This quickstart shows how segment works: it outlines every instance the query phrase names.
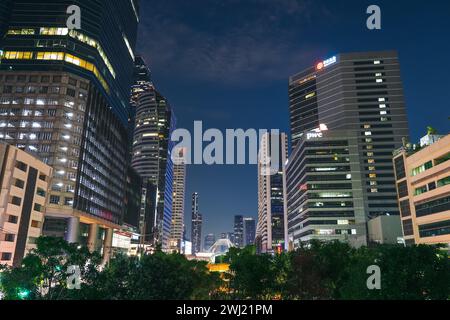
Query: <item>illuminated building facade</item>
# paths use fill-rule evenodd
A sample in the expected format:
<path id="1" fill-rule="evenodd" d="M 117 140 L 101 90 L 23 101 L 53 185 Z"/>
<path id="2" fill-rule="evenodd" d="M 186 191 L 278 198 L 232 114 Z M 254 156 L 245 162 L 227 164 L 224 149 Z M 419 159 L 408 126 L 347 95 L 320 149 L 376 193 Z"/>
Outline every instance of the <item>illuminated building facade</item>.
<path id="1" fill-rule="evenodd" d="M 359 137 L 355 131 L 337 130 L 332 131 L 324 130 L 317 130 L 306 133 L 298 140 L 297 145 L 290 157 L 286 167 L 287 177 L 288 228 L 290 245 L 294 248 L 300 247 L 301 243 L 307 243 L 313 240 L 330 241 L 337 240 L 350 243 L 354 248 L 367 244 L 366 219 L 363 195 L 362 175 L 357 141 Z"/>
<path id="2" fill-rule="evenodd" d="M 320 124 L 325 124 L 331 132 L 335 130 L 353 130 L 358 137 L 357 144 L 362 174 L 362 183 L 364 210 L 368 220 L 381 215 L 399 215 L 396 193 L 394 171 L 391 160 L 393 151 L 403 145 L 402 140 L 408 138 L 408 125 L 397 52 L 373 52 L 340 54 L 317 63 L 313 66 L 291 77 L 289 83 L 291 137 L 294 150 L 302 138 L 304 133 L 319 128 Z"/>
<path id="3" fill-rule="evenodd" d="M 256 241 L 257 251 L 265 253 L 285 251 L 288 245 L 287 236 L 287 218 L 286 185 L 286 177 L 284 169 L 284 164 L 287 159 L 287 137 L 285 133 L 276 134 L 274 133 L 266 133 L 261 140 L 260 153 L 261 157 L 258 166 L 258 218 L 256 234 Z M 277 159 L 278 164 L 272 163 L 275 172 L 269 172 L 263 167 L 262 163 L 267 163 L 268 158 Z"/>
<path id="4" fill-rule="evenodd" d="M 138 1 L 56 0 L 45 4 L 45 13 L 43 17 L 41 1 L 12 0 L 5 36 L 0 43 L 2 52 L 0 68 L 0 138 L 17 147 L 39 157 L 44 162 L 54 168 L 50 189 L 44 229 L 44 234 L 66 237 L 67 241 L 88 245 L 90 249 L 105 253 L 106 259 L 111 245 L 113 229 L 121 225 L 125 209 L 124 204 L 127 171 L 130 109 L 129 104 L 129 89 L 131 84 L 138 19 Z M 66 10 L 71 5 L 78 5 L 81 9 L 81 30 L 69 30 L 66 25 L 68 17 Z"/>
<path id="5" fill-rule="evenodd" d="M 195 192 L 192 196 L 192 215 L 191 234 L 192 250 L 192 254 L 195 254 L 201 252 L 202 232 L 202 215 L 199 211 L 199 194 Z"/>
<path id="6" fill-rule="evenodd" d="M 433 143 L 418 150 L 414 150 L 407 146 L 396 151 L 393 161 L 396 173 L 397 189 L 400 207 L 404 239 L 407 245 L 418 244 L 444 244 L 450 249 L 450 135 L 441 138 Z"/>
<path id="7" fill-rule="evenodd" d="M 173 251 L 181 252 L 181 248 L 183 240 L 184 228 L 184 213 L 185 201 L 186 179 L 186 165 L 183 163 L 174 163 L 173 168 L 173 190 L 172 213 L 172 221 L 170 233 L 170 250 Z M 178 151 L 180 157 L 183 157 L 184 150 L 182 149 Z"/>
<path id="8" fill-rule="evenodd" d="M 132 166 L 143 179 L 144 185 L 142 192 L 143 206 L 141 215 L 143 219 L 141 224 L 143 228 L 144 242 L 154 246 L 161 244 L 164 250 L 169 250 L 170 232 L 172 221 L 173 192 L 174 166 L 170 155 L 173 147 L 170 137 L 177 124 L 172 110 L 166 100 L 155 88 L 150 82 L 141 83 L 139 79 L 136 84 L 131 90 L 136 90 L 135 119 L 132 160 Z"/>
<path id="9" fill-rule="evenodd" d="M 241 215 L 238 215 L 234 216 L 234 245 L 238 248 L 242 248 L 244 245 L 244 217 Z"/>
<path id="10" fill-rule="evenodd" d="M 246 246 L 253 245 L 255 244 L 256 230 L 256 223 L 255 219 L 246 217 L 243 222 L 244 228 L 244 233 L 243 231 L 244 237 L 244 247 Z"/>

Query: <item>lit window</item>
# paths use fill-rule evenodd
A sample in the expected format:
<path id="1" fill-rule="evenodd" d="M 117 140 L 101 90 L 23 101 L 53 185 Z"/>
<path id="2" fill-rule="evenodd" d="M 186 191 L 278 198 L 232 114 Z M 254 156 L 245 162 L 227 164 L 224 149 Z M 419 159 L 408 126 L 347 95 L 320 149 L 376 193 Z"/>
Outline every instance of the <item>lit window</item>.
<path id="1" fill-rule="evenodd" d="M 379 65 L 381 62 L 382 61 L 376 60 L 374 62 L 375 65 Z"/>

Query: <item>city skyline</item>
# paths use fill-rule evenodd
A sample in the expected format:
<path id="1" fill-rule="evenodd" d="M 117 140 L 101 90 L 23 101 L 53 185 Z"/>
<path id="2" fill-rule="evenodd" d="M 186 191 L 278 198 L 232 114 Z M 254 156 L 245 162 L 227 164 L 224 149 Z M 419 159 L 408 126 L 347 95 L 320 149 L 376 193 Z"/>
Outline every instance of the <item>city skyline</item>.
<path id="1" fill-rule="evenodd" d="M 383 30 L 371 31 L 366 28 L 366 11 L 368 4 L 360 1 L 351 1 L 344 9 L 336 1 L 315 1 L 296 6 L 294 2 L 275 1 L 271 2 L 255 1 L 253 5 L 242 3 L 225 3 L 214 1 L 204 4 L 194 3 L 145 1 L 141 3 L 141 11 L 150 10 L 155 14 L 142 16 L 139 31 L 138 51 L 145 56 L 150 65 L 155 82 L 177 110 L 178 128 L 192 129 L 194 120 L 203 120 L 206 128 L 277 128 L 289 133 L 288 98 L 288 77 L 339 53 L 388 50 L 398 50 L 410 129 L 410 140 L 415 141 L 425 134 L 428 124 L 445 133 L 448 126 L 447 116 L 442 117 L 448 94 L 445 88 L 448 66 L 436 67 L 435 61 L 446 61 L 450 45 L 438 36 L 442 28 L 449 28 L 445 13 L 449 3 L 431 2 L 426 11 L 434 12 L 432 16 L 422 14 L 424 8 L 418 3 L 408 3 L 408 13 L 403 13 L 402 4 L 379 0 L 383 15 Z M 255 166 L 191 166 L 187 167 L 187 195 L 198 192 L 202 195 L 202 206 L 205 216 L 205 233 L 219 233 L 233 230 L 233 215 L 240 214 L 257 218 L 257 184 L 255 180 Z M 427 42 L 427 47 L 416 45 L 417 41 Z M 260 22 L 266 17 L 270 17 L 270 24 Z M 190 19 L 197 11 L 201 19 Z M 432 74 L 434 81 L 424 81 Z M 184 212 L 191 212 L 187 204 Z M 225 15 L 232 16 L 230 20 L 224 19 Z M 414 23 L 420 17 L 421 24 Z M 414 38 L 403 35 L 415 34 Z M 237 178 L 242 182 L 234 185 Z M 240 199 L 231 202 L 227 199 Z"/>
<path id="2" fill-rule="evenodd" d="M 450 30 L 450 3 L 405 4 L 384 0 L 375 5 L 366 0 L 348 0 L 345 6 L 334 0 L 212 0 L 208 1 L 156 0 L 1 0 L 0 11 L 0 300 L 112 300 L 166 300 L 178 304 L 176 315 L 257 315 L 278 313 L 278 301 L 373 300 L 450 300 L 450 102 L 448 53 L 450 46 L 441 29 Z M 211 306 L 190 307 L 189 300 L 208 300 Z"/>

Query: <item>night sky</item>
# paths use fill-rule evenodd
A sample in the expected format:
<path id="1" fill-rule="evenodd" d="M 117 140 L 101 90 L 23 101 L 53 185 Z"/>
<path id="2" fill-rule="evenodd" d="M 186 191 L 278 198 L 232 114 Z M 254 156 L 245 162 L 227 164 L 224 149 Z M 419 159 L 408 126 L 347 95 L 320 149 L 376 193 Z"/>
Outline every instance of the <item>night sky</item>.
<path id="1" fill-rule="evenodd" d="M 224 130 L 228 128 L 276 128 L 288 132 L 288 77 L 312 65 L 316 62 L 342 52 L 381 50 L 399 50 L 411 136 L 414 142 L 425 133 L 426 126 L 431 125 L 441 133 L 449 133 L 450 99 L 450 0 L 409 1 L 315 0 L 141 0 L 141 21 L 139 35 L 138 53 L 144 55 L 151 68 L 155 85 L 168 100 L 176 112 L 179 128 L 192 129 L 194 120 L 202 120 L 204 127 Z M 188 166 L 185 220 L 190 238 L 191 194 L 196 191 L 200 193 L 200 210 L 204 217 L 203 234 L 232 231 L 234 214 L 257 217 L 257 168 L 250 166 Z M 380 5 L 382 12 L 382 30 L 372 32 L 366 28 L 366 8 L 372 4 Z"/>

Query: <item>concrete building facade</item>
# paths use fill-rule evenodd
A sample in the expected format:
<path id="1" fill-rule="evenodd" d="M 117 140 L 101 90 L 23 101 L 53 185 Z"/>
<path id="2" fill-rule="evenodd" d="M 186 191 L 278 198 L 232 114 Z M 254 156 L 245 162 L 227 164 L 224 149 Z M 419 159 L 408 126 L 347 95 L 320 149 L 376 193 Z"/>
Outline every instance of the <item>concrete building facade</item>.
<path id="1" fill-rule="evenodd" d="M 49 184 L 53 171 L 51 167 L 29 154 L 15 147 L 0 142 L 0 238 L 0 264 L 5 264 L 11 266 L 16 266 L 20 265 L 23 258 L 30 250 L 36 247 L 36 239 L 41 236 L 48 195 Z"/>

